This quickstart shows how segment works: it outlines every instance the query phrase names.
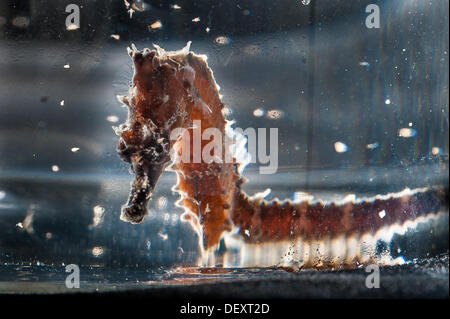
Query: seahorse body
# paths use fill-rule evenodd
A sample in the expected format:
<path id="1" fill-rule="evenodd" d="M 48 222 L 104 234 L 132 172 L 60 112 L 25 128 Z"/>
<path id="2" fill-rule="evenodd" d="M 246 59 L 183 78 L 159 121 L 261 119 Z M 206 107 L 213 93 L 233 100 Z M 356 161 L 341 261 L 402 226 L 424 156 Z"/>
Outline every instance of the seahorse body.
<path id="1" fill-rule="evenodd" d="M 398 193 L 361 200 L 353 199 L 340 203 L 275 201 L 267 202 L 259 198 L 250 198 L 240 189 L 244 181 L 241 176 L 242 162 L 235 153 L 231 161 L 224 160 L 227 145 L 224 138 L 218 142 L 214 139 L 202 140 L 200 149 L 195 149 L 193 141 L 196 134 L 203 134 L 208 128 L 215 128 L 228 138 L 233 138 L 231 126 L 222 113 L 224 106 L 220 99 L 219 90 L 212 73 L 206 62 L 206 57 L 189 52 L 189 45 L 178 51 L 166 51 L 157 46 L 155 50 L 146 49 L 139 51 L 133 46 L 128 51 L 134 62 L 135 71 L 129 94 L 118 98 L 129 107 L 129 119 L 115 131 L 120 137 L 117 149 L 121 157 L 130 164 L 136 175 L 127 204 L 122 207 L 121 219 L 134 223 L 140 223 L 147 213 L 147 205 L 159 177 L 164 169 L 171 163 L 170 168 L 176 172 L 178 182 L 174 189 L 181 195 L 177 205 L 185 209 L 184 216 L 198 232 L 204 250 L 216 247 L 225 233 L 236 229 L 248 243 L 274 242 L 296 238 L 316 240 L 360 233 L 373 233 L 385 226 L 403 223 L 421 216 L 438 212 L 447 201 L 447 193 L 442 188 L 406 190 Z M 211 143 L 222 150 L 222 158 L 213 162 L 196 161 L 196 157 Z M 189 160 L 179 160 L 188 149 Z M 184 133 L 172 134 L 179 128 L 184 129 Z"/>

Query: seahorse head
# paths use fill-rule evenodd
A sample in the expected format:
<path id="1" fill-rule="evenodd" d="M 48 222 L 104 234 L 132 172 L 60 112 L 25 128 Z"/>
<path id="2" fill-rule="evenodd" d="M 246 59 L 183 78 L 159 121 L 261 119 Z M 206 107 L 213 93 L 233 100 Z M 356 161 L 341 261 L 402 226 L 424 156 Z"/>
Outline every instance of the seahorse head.
<path id="1" fill-rule="evenodd" d="M 120 138 L 117 147 L 118 153 L 123 160 L 131 164 L 132 169 L 136 176 L 127 204 L 122 208 L 121 219 L 135 223 L 141 222 L 147 213 L 147 204 L 159 178 L 170 159 L 170 150 L 172 146 L 170 138 L 171 132 L 174 128 L 183 127 L 186 121 L 187 107 L 191 101 L 189 90 L 192 71 L 186 65 L 186 57 L 189 53 L 189 45 L 179 51 L 167 52 L 155 45 L 155 50 L 145 49 L 139 52 L 134 45 L 127 50 L 134 63 L 134 73 L 131 86 L 127 96 L 119 96 L 118 99 L 124 104 L 128 106 L 129 112 L 127 121 L 115 129 Z"/>
<path id="2" fill-rule="evenodd" d="M 151 50 L 147 48 L 139 52 L 133 44 L 131 49 L 127 50 L 132 59 L 134 64 L 134 73 L 130 95 L 130 106 L 142 120 L 150 122 L 162 130 L 168 130 L 181 126 L 184 119 L 189 98 L 189 69 L 186 68 L 185 58 L 189 52 L 188 46 L 181 50 L 177 51 L 166 51 L 155 45 L 156 50 Z"/>

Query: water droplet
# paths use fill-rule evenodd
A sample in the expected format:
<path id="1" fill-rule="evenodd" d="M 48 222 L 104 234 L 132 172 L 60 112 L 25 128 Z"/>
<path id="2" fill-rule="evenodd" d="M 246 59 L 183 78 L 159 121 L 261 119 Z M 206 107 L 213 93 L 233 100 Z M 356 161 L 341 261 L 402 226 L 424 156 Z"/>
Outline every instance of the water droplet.
<path id="1" fill-rule="evenodd" d="M 438 147 L 433 147 L 431 151 L 433 155 L 439 155 L 441 153 L 441 149 Z M 0 198 L 1 200 L 1 196 L 0 194 Z M 1 191 L 0 193 L 1 195 Z"/>
<path id="2" fill-rule="evenodd" d="M 161 232 L 158 232 L 158 236 L 162 238 L 164 241 L 168 239 L 168 235 Z"/>
<path id="3" fill-rule="evenodd" d="M 215 43 L 222 45 L 226 45 L 230 43 L 231 41 L 231 39 L 225 36 L 220 36 L 215 39 Z"/>
<path id="4" fill-rule="evenodd" d="M 149 29 L 161 29 L 163 26 L 162 22 L 159 20 L 157 20 L 154 22 L 150 25 L 149 24 Z"/>
<path id="5" fill-rule="evenodd" d="M 71 31 L 79 29 L 79 26 L 76 24 L 69 24 L 68 26 L 67 24 L 66 30 Z"/>
<path id="6" fill-rule="evenodd" d="M 265 112 L 264 109 L 260 108 L 258 108 L 253 111 L 253 115 L 256 117 L 260 117 L 264 116 Z"/>
<path id="7" fill-rule="evenodd" d="M 92 226 L 95 227 L 96 227 L 102 223 L 105 210 L 105 208 L 99 205 L 97 205 L 93 207 L 93 215 Z"/>
<path id="8" fill-rule="evenodd" d="M 92 248 L 92 255 L 95 257 L 100 257 L 103 253 L 104 252 L 103 247 L 99 246 L 97 246 Z"/>
<path id="9" fill-rule="evenodd" d="M 338 153 L 342 153 L 347 152 L 348 148 L 348 147 L 345 143 L 338 141 L 339 142 L 335 142 L 334 145 L 335 151 Z"/>
<path id="10" fill-rule="evenodd" d="M 108 115 L 106 119 L 108 122 L 115 123 L 119 121 L 119 118 L 117 116 L 113 115 Z"/>
<path id="11" fill-rule="evenodd" d="M 229 108 L 225 106 L 224 108 L 223 106 L 222 113 L 224 116 L 228 116 L 232 115 L 232 110 Z"/>
<path id="12" fill-rule="evenodd" d="M 272 110 L 267 111 L 266 117 L 270 119 L 281 119 L 279 118 L 283 117 L 284 113 L 282 110 L 274 109 Z"/>
<path id="13" fill-rule="evenodd" d="M 398 134 L 400 137 L 407 138 L 414 137 L 417 133 L 418 132 L 414 129 L 410 128 L 401 128 L 400 130 L 399 128 Z"/>
<path id="14" fill-rule="evenodd" d="M 376 148 L 380 145 L 379 144 L 378 142 L 374 142 L 374 143 L 367 144 L 366 147 L 367 149 L 371 149 L 371 150 Z"/>
<path id="15" fill-rule="evenodd" d="M 12 25 L 13 25 L 18 28 L 24 28 L 28 27 L 30 23 L 30 19 L 28 17 L 24 16 L 16 16 L 16 17 L 12 19 Z"/>
<path id="16" fill-rule="evenodd" d="M 156 203 L 156 207 L 161 210 L 165 209 L 167 207 L 168 201 L 166 197 L 165 196 L 161 196 L 157 199 Z"/>

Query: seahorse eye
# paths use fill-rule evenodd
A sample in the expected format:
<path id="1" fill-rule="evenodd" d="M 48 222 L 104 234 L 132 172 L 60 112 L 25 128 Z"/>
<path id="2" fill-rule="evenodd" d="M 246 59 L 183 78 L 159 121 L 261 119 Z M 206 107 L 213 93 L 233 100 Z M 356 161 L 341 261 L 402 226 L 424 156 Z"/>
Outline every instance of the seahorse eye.
<path id="1" fill-rule="evenodd" d="M 155 149 L 157 153 L 162 153 L 163 151 L 164 150 L 162 145 L 161 144 L 157 144 L 159 145 L 156 145 Z"/>
<path id="2" fill-rule="evenodd" d="M 188 81 L 184 81 L 183 84 L 183 85 L 185 89 L 189 89 L 191 86 L 191 85 Z"/>

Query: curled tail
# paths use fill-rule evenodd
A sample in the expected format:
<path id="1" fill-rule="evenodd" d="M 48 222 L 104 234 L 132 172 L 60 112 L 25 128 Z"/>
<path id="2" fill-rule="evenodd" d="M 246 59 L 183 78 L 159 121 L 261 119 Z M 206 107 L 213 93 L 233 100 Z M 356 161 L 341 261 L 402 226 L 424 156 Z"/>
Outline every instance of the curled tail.
<path id="1" fill-rule="evenodd" d="M 369 198 L 357 199 L 353 197 L 345 199 L 341 202 L 333 203 L 313 202 L 306 200 L 297 202 L 276 200 L 269 202 L 259 199 L 252 199 L 239 190 L 236 194 L 237 200 L 232 218 L 234 224 L 248 243 L 256 243 L 273 242 L 299 238 L 308 241 L 315 241 L 327 238 L 335 238 L 343 235 L 347 237 L 355 235 L 373 234 L 385 227 L 395 225 L 401 226 L 408 221 L 413 221 L 420 217 L 439 213 L 446 205 L 448 208 L 448 189 L 440 188 L 423 188 L 414 190 L 406 189 L 400 192 Z"/>

